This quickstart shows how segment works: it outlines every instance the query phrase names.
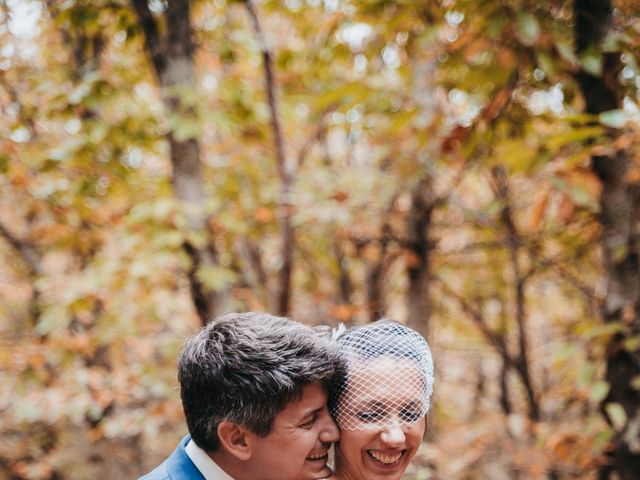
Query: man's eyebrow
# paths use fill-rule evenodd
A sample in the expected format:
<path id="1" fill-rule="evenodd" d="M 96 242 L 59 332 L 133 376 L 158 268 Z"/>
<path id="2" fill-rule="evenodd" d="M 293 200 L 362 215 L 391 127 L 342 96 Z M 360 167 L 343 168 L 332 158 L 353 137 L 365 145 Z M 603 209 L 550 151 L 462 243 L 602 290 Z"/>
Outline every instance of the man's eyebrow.
<path id="1" fill-rule="evenodd" d="M 310 420 L 316 416 L 322 411 L 323 407 L 319 407 L 317 408 L 309 409 L 304 411 L 298 418 L 297 423 L 305 423 Z"/>
<path id="2" fill-rule="evenodd" d="M 325 405 L 314 408 L 310 408 L 304 411 L 301 418 L 305 418 L 312 415 L 319 413 L 324 409 L 324 406 Z"/>

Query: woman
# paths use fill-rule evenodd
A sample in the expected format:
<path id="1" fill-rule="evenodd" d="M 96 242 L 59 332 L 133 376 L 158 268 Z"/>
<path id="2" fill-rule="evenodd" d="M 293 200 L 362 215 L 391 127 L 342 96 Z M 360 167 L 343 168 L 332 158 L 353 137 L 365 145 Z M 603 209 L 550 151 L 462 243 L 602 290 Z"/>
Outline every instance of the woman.
<path id="1" fill-rule="evenodd" d="M 337 335 L 338 348 L 345 362 L 346 375 L 343 382 L 331 392 L 329 406 L 341 432 L 341 438 L 335 449 L 335 473 L 331 480 L 397 480 L 401 478 L 415 455 L 423 437 L 426 427 L 426 415 L 430 406 L 429 400 L 433 389 L 433 364 L 430 349 L 423 337 L 413 330 L 390 320 L 381 320 Z"/>

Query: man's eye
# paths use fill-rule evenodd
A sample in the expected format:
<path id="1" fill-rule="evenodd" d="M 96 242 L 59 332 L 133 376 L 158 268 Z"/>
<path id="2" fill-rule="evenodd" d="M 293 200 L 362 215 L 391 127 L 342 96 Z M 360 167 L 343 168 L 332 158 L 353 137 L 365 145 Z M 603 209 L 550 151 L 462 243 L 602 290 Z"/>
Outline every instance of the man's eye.
<path id="1" fill-rule="evenodd" d="M 315 423 L 316 419 L 317 418 L 313 417 L 305 421 L 301 424 L 299 426 L 304 429 L 311 429 Z"/>
<path id="2" fill-rule="evenodd" d="M 357 416 L 361 421 L 366 422 L 374 422 L 378 421 L 383 417 L 383 413 L 379 411 L 367 411 L 365 412 L 359 412 L 358 411 Z"/>
<path id="3" fill-rule="evenodd" d="M 400 419 L 406 422 L 411 422 L 411 423 L 419 421 L 422 417 L 422 412 L 418 410 L 405 410 L 401 412 L 400 413 Z"/>

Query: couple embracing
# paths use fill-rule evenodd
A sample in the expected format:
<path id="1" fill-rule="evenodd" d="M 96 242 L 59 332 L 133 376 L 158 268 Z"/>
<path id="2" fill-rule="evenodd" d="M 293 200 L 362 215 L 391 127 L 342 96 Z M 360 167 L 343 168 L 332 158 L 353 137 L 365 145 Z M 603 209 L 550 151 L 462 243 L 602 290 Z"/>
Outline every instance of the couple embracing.
<path id="1" fill-rule="evenodd" d="M 426 415 L 433 386 L 433 364 L 428 344 L 418 333 L 396 322 L 383 320 L 341 332 L 334 338 L 292 320 L 259 313 L 227 314 L 214 320 L 187 342 L 180 356 L 178 373 L 183 407 L 189 432 L 169 458 L 140 480 L 400 480 L 419 447 L 426 428 Z M 335 447 L 334 471 L 328 466 L 328 452 L 333 443 Z"/>

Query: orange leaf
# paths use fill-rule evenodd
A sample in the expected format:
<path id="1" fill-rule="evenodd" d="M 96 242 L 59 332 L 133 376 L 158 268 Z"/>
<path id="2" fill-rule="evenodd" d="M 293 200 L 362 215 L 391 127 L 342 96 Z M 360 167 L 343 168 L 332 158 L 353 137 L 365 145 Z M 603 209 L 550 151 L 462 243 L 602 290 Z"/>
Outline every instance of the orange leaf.
<path id="1" fill-rule="evenodd" d="M 349 304 L 339 304 L 332 306 L 330 311 L 332 316 L 336 318 L 337 320 L 345 322 L 349 322 L 357 312 L 358 310 L 357 306 Z"/>
<path id="2" fill-rule="evenodd" d="M 546 211 L 549 201 L 549 195 L 547 191 L 540 197 L 539 197 L 536 203 L 531 210 L 528 223 L 531 230 L 536 230 L 538 229 Z"/>
<path id="3" fill-rule="evenodd" d="M 34 352 L 29 356 L 28 360 L 28 364 L 33 368 L 37 370 L 41 369 L 43 368 L 45 364 L 45 360 L 44 355 L 40 352 Z"/>
<path id="4" fill-rule="evenodd" d="M 563 195 L 561 202 L 558 208 L 557 216 L 559 221 L 566 224 L 570 222 L 574 215 L 575 211 L 575 206 L 568 195 Z"/>
<path id="5" fill-rule="evenodd" d="M 640 168 L 632 168 L 625 174 L 624 179 L 628 184 L 632 184 L 639 183 L 640 181 Z"/>
<path id="6" fill-rule="evenodd" d="M 348 192 L 342 191 L 337 191 L 332 197 L 332 199 L 340 203 L 344 202 L 345 201 L 349 198 L 349 196 Z"/>
<path id="7" fill-rule="evenodd" d="M 466 127 L 460 126 L 456 126 L 452 131 L 443 141 L 441 145 L 441 149 L 442 153 L 449 153 L 460 148 L 462 144 L 468 135 L 471 131 L 471 129 Z"/>
<path id="8" fill-rule="evenodd" d="M 508 103 L 511 97 L 512 93 L 512 88 L 506 87 L 496 93 L 492 100 L 490 102 L 485 108 L 482 114 L 482 118 L 485 120 L 491 120 L 497 117 L 504 108 Z"/>
<path id="9" fill-rule="evenodd" d="M 274 215 L 271 209 L 261 206 L 260 206 L 255 210 L 254 215 L 255 220 L 261 223 L 268 223 L 274 220 Z"/>

